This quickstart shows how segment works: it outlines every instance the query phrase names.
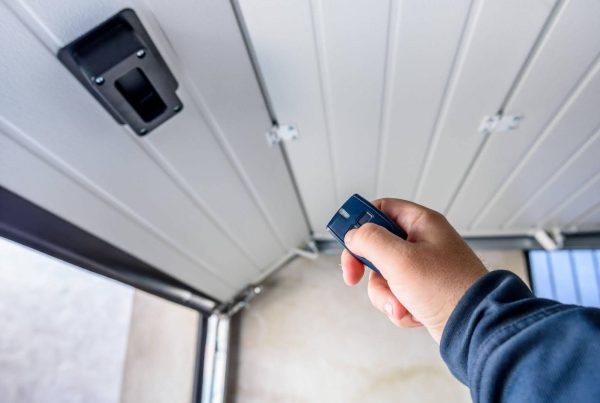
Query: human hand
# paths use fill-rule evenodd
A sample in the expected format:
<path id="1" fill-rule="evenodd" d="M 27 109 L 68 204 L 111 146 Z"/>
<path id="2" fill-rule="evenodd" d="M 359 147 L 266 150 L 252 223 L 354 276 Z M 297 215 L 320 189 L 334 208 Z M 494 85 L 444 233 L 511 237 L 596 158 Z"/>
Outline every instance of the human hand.
<path id="1" fill-rule="evenodd" d="M 407 233 L 407 240 L 403 240 L 379 225 L 368 223 L 347 233 L 344 240 L 346 245 L 353 253 L 370 261 L 377 267 L 381 274 L 371 272 L 369 276 L 368 295 L 374 307 L 386 314 L 393 323 L 400 327 L 412 327 L 424 325 L 436 342 L 440 341 L 446 322 L 460 299 L 471 285 L 487 272 L 483 264 L 461 237 L 441 214 L 417 204 L 403 200 L 387 198 L 374 201 L 373 205 L 381 210 Z M 341 257 L 344 281 L 349 285 L 357 285 L 364 273 L 363 264 L 351 255 L 348 251 L 344 250 Z"/>

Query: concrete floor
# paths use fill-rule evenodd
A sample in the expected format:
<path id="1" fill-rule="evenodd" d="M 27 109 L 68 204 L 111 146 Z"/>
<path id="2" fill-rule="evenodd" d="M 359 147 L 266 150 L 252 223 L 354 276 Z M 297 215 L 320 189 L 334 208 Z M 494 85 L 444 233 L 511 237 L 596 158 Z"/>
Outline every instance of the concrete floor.
<path id="1" fill-rule="evenodd" d="M 0 320 L 3 326 L 0 336 L 0 402 L 146 402 L 191 402 L 199 318 L 196 312 L 149 295 L 100 276 L 90 273 L 0 238 Z M 453 378 L 439 356 L 437 346 L 423 329 L 397 329 L 369 304 L 364 283 L 350 289 L 343 284 L 337 256 L 322 256 L 316 261 L 297 259 L 272 278 L 264 291 L 238 319 L 238 352 L 233 357 L 231 372 L 235 381 L 230 385 L 230 400 L 243 403 L 294 402 L 469 402 L 468 389 Z M 526 278 L 524 258 L 522 252 L 489 251 L 479 253 L 490 268 L 510 268 Z"/>
<path id="2" fill-rule="evenodd" d="M 136 290 L 128 286 L 73 266 L 12 242 L 0 238 L 0 347 L 0 402 L 21 403 L 115 403 L 119 402 L 154 403 L 164 402 L 187 403 L 191 401 L 194 376 L 199 314 L 192 310 Z"/>
<path id="3" fill-rule="evenodd" d="M 438 347 L 424 329 L 397 329 L 383 316 L 372 308 L 367 297 L 365 280 L 356 288 L 349 288 L 343 284 L 338 256 L 322 256 L 315 261 L 298 259 L 274 276 L 264 291 L 241 316 L 238 330 L 239 350 L 232 364 L 232 383 L 230 387 L 230 400 L 241 403 L 296 402 L 449 402 L 471 402 L 468 389 L 454 379 L 439 356 Z M 489 251 L 479 253 L 490 268 L 513 268 L 519 275 L 526 275 L 522 252 Z"/>
<path id="4" fill-rule="evenodd" d="M 64 402 L 116 403 L 120 400 L 121 378 L 126 350 L 133 295 L 132 288 L 76 268 L 70 265 L 6 240 L 0 238 L 0 321 L 2 328 L 0 335 L 0 401 L 13 403 Z"/>

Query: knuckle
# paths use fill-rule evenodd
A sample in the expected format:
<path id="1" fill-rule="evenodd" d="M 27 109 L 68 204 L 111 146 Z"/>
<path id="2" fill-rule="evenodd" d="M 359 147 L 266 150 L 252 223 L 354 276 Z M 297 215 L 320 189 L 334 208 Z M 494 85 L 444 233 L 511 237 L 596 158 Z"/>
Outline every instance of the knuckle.
<path id="1" fill-rule="evenodd" d="M 445 219 L 444 215 L 434 210 L 428 209 L 423 213 L 424 215 L 423 217 L 425 222 L 434 224 L 435 223 L 439 223 L 444 221 Z"/>

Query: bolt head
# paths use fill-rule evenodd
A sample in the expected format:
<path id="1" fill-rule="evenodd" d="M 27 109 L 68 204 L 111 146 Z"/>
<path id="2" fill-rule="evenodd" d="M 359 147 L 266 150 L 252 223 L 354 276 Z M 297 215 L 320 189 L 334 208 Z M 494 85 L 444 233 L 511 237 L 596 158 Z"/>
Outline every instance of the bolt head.
<path id="1" fill-rule="evenodd" d="M 139 129 L 139 134 L 146 134 L 148 130 L 146 128 L 143 128 Z"/>
<path id="2" fill-rule="evenodd" d="M 98 85 L 102 85 L 105 81 L 105 79 L 103 77 L 99 76 L 100 77 L 96 77 L 93 79 L 96 84 Z"/>
<path id="3" fill-rule="evenodd" d="M 177 105 L 173 107 L 173 111 L 175 112 L 179 112 L 181 109 L 181 105 Z"/>
<path id="4" fill-rule="evenodd" d="M 136 52 L 136 56 L 139 58 L 141 58 L 145 57 L 146 53 L 144 49 L 141 49 Z"/>

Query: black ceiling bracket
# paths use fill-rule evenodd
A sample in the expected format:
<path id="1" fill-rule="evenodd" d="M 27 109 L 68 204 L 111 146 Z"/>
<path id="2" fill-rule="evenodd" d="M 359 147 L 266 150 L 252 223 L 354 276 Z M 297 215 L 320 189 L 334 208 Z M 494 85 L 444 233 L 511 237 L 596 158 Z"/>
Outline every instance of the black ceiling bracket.
<path id="1" fill-rule="evenodd" d="M 180 111 L 183 106 L 175 92 L 178 83 L 134 11 L 126 8 L 93 29 L 59 50 L 58 58 L 84 86 L 103 106 L 119 124 L 127 124 L 139 135 L 143 136 Z"/>

